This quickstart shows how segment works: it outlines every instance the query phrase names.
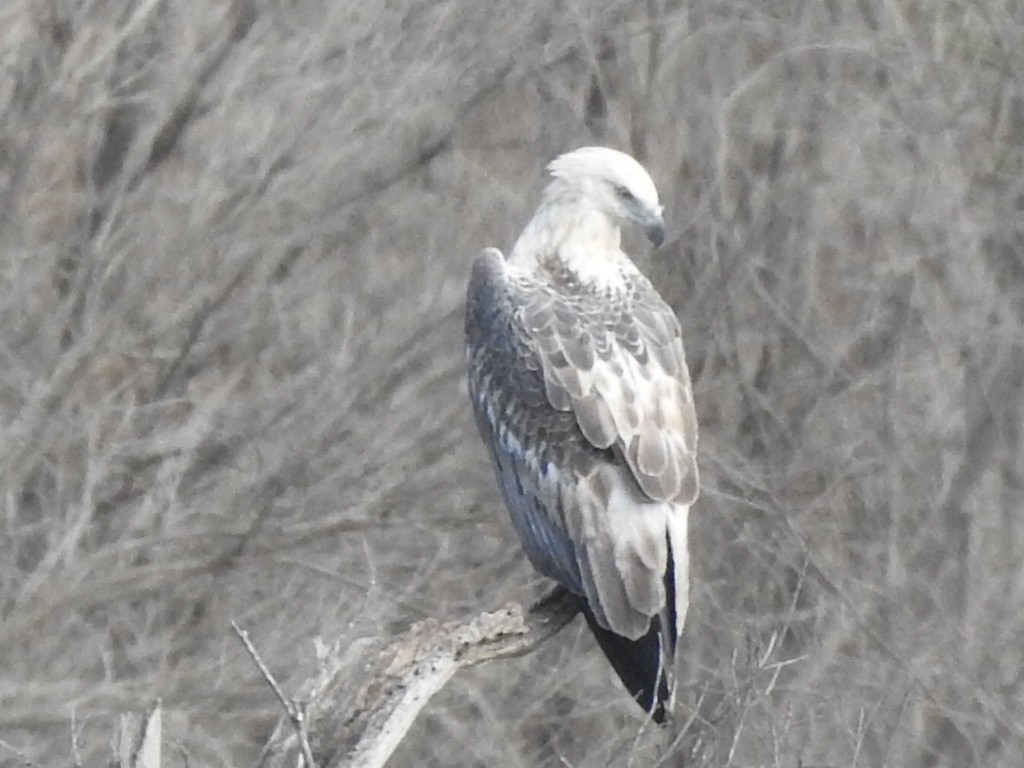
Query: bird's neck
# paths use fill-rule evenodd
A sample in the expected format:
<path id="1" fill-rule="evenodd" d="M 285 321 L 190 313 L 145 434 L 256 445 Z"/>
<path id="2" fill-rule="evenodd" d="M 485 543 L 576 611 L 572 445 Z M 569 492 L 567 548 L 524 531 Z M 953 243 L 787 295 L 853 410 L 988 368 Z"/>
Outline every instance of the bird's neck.
<path id="1" fill-rule="evenodd" d="M 621 250 L 621 235 L 619 226 L 613 219 L 585 200 L 567 193 L 553 194 L 550 190 L 515 244 L 509 257 L 509 263 L 531 272 L 539 270 L 557 272 L 567 269 L 586 282 L 603 286 L 622 283 L 622 269 L 633 265 Z"/>

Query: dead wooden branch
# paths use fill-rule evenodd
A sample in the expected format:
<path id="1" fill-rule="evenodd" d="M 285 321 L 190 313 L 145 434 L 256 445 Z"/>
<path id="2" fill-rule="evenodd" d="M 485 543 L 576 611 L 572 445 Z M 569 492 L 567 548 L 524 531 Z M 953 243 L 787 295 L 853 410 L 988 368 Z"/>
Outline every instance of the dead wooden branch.
<path id="1" fill-rule="evenodd" d="M 373 656 L 372 650 L 364 646 L 332 647 L 321 654 L 321 670 L 304 687 L 299 700 L 304 701 L 304 730 L 312 753 L 307 758 L 299 757 L 304 751 L 291 720 L 284 720 L 277 726 L 262 755 L 259 768 L 284 768 L 312 760 L 321 768 L 378 768 L 385 764 L 430 698 L 444 687 L 457 671 L 487 662 L 526 654 L 566 626 L 578 612 L 577 599 L 559 587 L 527 610 L 515 603 L 495 612 L 482 614 L 467 622 L 442 623 L 431 619 L 414 624 L 403 637 Z M 352 680 L 352 669 L 359 669 L 359 661 L 368 662 L 359 680 Z"/>
<path id="2" fill-rule="evenodd" d="M 117 743 L 117 755 L 115 763 L 119 768 L 161 768 L 162 727 L 162 707 L 158 699 L 144 715 L 128 714 L 121 715 L 121 725 Z"/>

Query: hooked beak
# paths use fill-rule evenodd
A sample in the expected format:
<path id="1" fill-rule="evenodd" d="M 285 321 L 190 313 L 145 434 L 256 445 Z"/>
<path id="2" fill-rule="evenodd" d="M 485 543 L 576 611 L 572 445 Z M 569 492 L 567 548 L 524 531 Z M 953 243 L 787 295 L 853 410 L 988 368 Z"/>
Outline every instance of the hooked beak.
<path id="1" fill-rule="evenodd" d="M 665 238 L 665 225 L 662 216 L 660 212 L 652 215 L 642 223 L 643 230 L 646 236 L 656 249 L 661 246 Z"/>

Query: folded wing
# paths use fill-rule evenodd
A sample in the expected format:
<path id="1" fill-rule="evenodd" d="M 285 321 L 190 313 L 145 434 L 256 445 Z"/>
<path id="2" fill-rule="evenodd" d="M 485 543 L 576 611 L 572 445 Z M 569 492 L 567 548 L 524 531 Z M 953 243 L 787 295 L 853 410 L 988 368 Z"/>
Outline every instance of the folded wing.
<path id="1" fill-rule="evenodd" d="M 470 284 L 466 320 L 471 394 L 478 424 L 486 440 L 506 504 L 532 563 L 538 570 L 586 598 L 598 624 L 628 638 L 637 639 L 649 630 L 652 618 L 665 609 L 668 590 L 674 592 L 680 629 L 686 606 L 686 569 L 675 568 L 676 588 L 667 590 L 664 583 L 670 552 L 685 557 L 687 510 L 697 493 L 696 420 L 678 324 L 671 311 L 639 273 L 632 277 L 626 292 L 613 295 L 571 291 L 571 286 L 554 286 L 509 270 L 500 252 L 489 248 L 475 260 Z"/>

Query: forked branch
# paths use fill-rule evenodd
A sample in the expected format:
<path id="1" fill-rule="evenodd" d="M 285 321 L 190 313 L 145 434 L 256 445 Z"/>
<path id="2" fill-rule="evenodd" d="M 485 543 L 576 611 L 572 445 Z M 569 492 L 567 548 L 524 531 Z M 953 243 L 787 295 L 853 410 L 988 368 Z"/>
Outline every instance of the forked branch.
<path id="1" fill-rule="evenodd" d="M 372 658 L 358 648 L 330 648 L 322 655 L 320 672 L 304 686 L 300 697 L 304 714 L 303 729 L 297 729 L 291 716 L 279 724 L 265 748 L 259 764 L 261 768 L 280 768 L 308 763 L 305 752 L 319 768 L 378 768 L 385 764 L 430 698 L 444 687 L 457 671 L 493 660 L 524 655 L 561 630 L 578 612 L 577 599 L 559 587 L 525 611 L 520 604 L 510 604 L 496 612 L 484 613 L 467 622 L 442 623 L 431 619 L 414 624 L 405 635 Z M 356 656 L 366 662 L 366 672 L 355 682 L 351 677 Z"/>

